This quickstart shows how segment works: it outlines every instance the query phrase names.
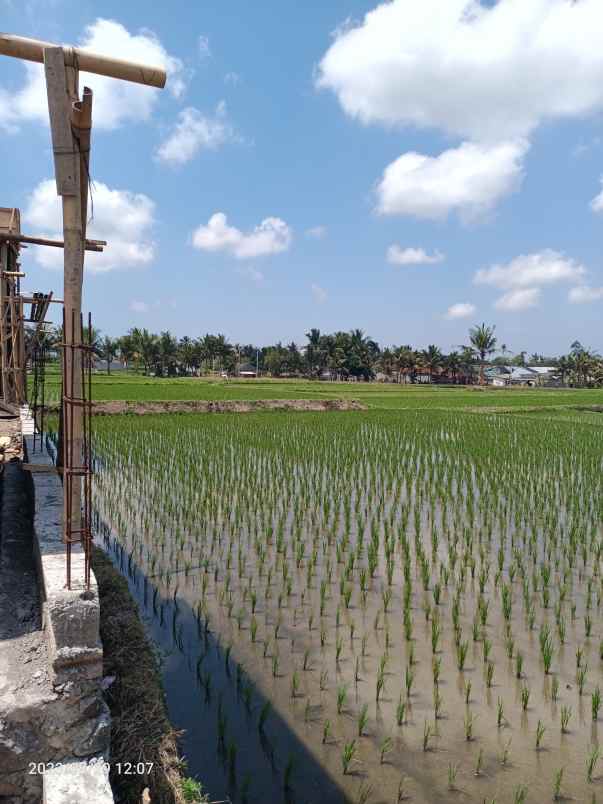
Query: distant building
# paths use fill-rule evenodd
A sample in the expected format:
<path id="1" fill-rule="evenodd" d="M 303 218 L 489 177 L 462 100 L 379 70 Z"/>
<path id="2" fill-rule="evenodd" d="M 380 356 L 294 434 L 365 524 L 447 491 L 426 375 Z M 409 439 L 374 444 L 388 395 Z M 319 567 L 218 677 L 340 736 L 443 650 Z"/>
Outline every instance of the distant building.
<path id="1" fill-rule="evenodd" d="M 247 364 L 242 364 L 239 369 L 238 373 L 240 377 L 255 378 L 258 376 L 256 367 L 249 363 Z"/>
<path id="2" fill-rule="evenodd" d="M 485 376 L 488 383 L 495 387 L 502 387 L 516 385 L 523 385 L 531 387 L 558 385 L 558 370 L 556 367 L 530 366 L 521 367 L 508 365 L 504 366 L 493 366 L 485 370 Z"/>

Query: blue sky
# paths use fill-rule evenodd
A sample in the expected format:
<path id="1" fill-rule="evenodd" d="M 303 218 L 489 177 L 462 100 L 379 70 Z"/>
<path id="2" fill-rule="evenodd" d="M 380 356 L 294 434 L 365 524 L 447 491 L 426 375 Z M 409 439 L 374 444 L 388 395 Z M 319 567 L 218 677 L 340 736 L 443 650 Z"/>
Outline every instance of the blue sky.
<path id="1" fill-rule="evenodd" d="M 396 0 L 378 8 L 375 2 L 244 2 L 147 4 L 140 2 L 0 1 L 4 30 L 47 40 L 89 44 L 118 56 L 169 58 L 168 87 L 162 91 L 132 88 L 121 98 L 119 88 L 90 77 L 97 103 L 92 158 L 95 210 L 90 234 L 111 240 L 104 262 L 90 263 L 85 280 L 85 304 L 104 333 L 119 334 L 134 325 L 195 336 L 218 331 L 239 342 L 302 341 L 310 326 L 327 331 L 360 327 L 382 344 L 438 344 L 446 350 L 466 341 L 467 327 L 482 320 L 496 325 L 499 338 L 515 351 L 562 352 L 575 340 L 602 351 L 603 273 L 601 258 L 603 144 L 600 115 L 603 108 L 603 11 L 594 0 L 581 0 L 573 9 L 563 0 L 499 0 L 499 4 L 449 0 L 445 14 L 434 0 Z M 1 205 L 21 207 L 26 233 L 58 233 L 54 194 L 52 154 L 34 67 L 0 58 L 0 136 L 3 158 Z M 62 291 L 58 258 L 29 249 L 22 254 L 26 289 Z"/>

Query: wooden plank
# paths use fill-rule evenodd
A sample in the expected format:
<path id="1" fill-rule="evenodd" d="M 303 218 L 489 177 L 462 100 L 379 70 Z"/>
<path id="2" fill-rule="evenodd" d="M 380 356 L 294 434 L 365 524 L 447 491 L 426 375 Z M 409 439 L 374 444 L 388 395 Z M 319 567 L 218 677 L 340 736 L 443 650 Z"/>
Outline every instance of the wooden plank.
<path id="1" fill-rule="evenodd" d="M 23 462 L 22 467 L 25 471 L 36 473 L 47 473 L 62 474 L 62 469 L 49 465 L 35 464 Z"/>

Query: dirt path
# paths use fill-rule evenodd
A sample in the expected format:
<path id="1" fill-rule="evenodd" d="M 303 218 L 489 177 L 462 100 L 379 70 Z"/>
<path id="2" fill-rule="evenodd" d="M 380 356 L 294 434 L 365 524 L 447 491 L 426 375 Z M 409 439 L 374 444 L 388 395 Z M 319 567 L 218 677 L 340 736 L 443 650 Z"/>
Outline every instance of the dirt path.
<path id="1" fill-rule="evenodd" d="M 166 413 L 189 413 L 193 412 L 208 413 L 245 413 L 259 411 L 299 411 L 312 412 L 351 411 L 368 410 L 367 406 L 355 400 L 261 400 L 239 401 L 234 400 L 214 401 L 191 401 L 142 402 L 128 401 L 111 401 L 94 403 L 92 412 L 96 415 L 127 414 L 140 415 Z"/>

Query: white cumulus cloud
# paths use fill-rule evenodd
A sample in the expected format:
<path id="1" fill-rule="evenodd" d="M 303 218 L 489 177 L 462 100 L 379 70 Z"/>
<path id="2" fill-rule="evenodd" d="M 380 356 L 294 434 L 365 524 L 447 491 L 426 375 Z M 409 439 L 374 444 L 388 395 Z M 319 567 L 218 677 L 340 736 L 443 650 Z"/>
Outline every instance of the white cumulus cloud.
<path id="1" fill-rule="evenodd" d="M 166 139 L 162 142 L 157 151 L 157 157 L 160 161 L 174 165 L 184 164 L 192 159 L 202 150 L 214 150 L 228 142 L 237 140 L 237 136 L 232 126 L 227 119 L 225 102 L 221 101 L 214 114 L 209 117 L 194 107 L 187 107 L 180 112 L 178 119 Z"/>
<path id="2" fill-rule="evenodd" d="M 558 252 L 548 249 L 541 252 L 516 257 L 507 264 L 499 265 L 494 265 L 487 269 L 481 269 L 476 272 L 474 279 L 475 284 L 489 285 L 503 289 L 526 288 L 533 288 L 568 281 L 578 281 L 586 274 L 586 270 L 582 265 Z"/>
<path id="3" fill-rule="evenodd" d="M 397 244 L 393 244 L 388 248 L 387 255 L 387 259 L 389 263 L 397 265 L 426 265 L 437 264 L 443 262 L 445 258 L 443 254 L 436 250 L 433 255 L 429 255 L 424 249 L 411 247 L 403 249 Z"/>
<path id="4" fill-rule="evenodd" d="M 164 68 L 168 72 L 167 89 L 176 97 L 181 97 L 185 88 L 185 70 L 181 60 L 169 54 L 156 35 L 147 29 L 143 29 L 133 35 L 122 24 L 112 20 L 99 18 L 86 27 L 77 47 L 104 55 Z M 80 76 L 80 87 L 89 86 L 93 91 L 93 125 L 95 129 L 115 129 L 125 123 L 148 120 L 159 99 L 161 90 L 107 77 L 82 72 Z M 25 72 L 25 84 L 14 93 L 0 86 L 0 127 L 15 132 L 23 121 L 48 122 L 48 109 L 43 65 L 26 62 L 24 66 Z"/>
<path id="5" fill-rule="evenodd" d="M 576 304 L 589 303 L 603 299 L 603 287 L 593 287 L 586 285 L 580 285 L 570 289 L 568 296 L 570 302 Z"/>
<path id="6" fill-rule="evenodd" d="M 539 288 L 523 288 L 510 291 L 499 298 L 495 303 L 495 308 L 499 310 L 514 312 L 525 310 L 537 306 L 541 291 Z"/>
<path id="7" fill-rule="evenodd" d="M 341 26 L 319 66 L 316 85 L 333 91 L 347 114 L 365 123 L 396 124 L 438 128 L 459 137 L 483 141 L 527 137 L 542 121 L 582 117 L 603 110 L 603 9 L 600 0 L 502 0 L 486 5 L 483 0 L 395 0 L 378 4 L 361 22 Z"/>
<path id="8" fill-rule="evenodd" d="M 501 198 L 518 188 L 523 178 L 523 160 L 529 145 L 523 141 L 487 145 L 465 142 L 457 148 L 446 150 L 435 158 L 414 152 L 405 153 L 387 167 L 377 187 L 378 204 L 377 212 L 388 215 L 410 215 L 418 218 L 435 219 L 446 218 L 451 212 L 457 212 L 466 220 L 473 219 L 489 212 Z"/>
<path id="9" fill-rule="evenodd" d="M 476 311 L 476 307 L 473 303 L 456 303 L 449 307 L 445 317 L 452 320 L 466 318 L 472 316 Z"/>
<path id="10" fill-rule="evenodd" d="M 211 216 L 207 225 L 201 225 L 194 231 L 192 241 L 195 248 L 210 252 L 222 252 L 230 254 L 239 259 L 243 259 L 270 255 L 289 250 L 292 238 L 292 230 L 284 221 L 276 217 L 268 217 L 252 230 L 246 233 L 228 224 L 226 214 L 219 212 Z"/>
<path id="11" fill-rule="evenodd" d="M 93 208 L 89 202 L 89 214 L 93 211 L 93 217 L 87 227 L 87 234 L 89 238 L 109 241 L 103 253 L 86 252 L 85 265 L 89 271 L 98 272 L 147 264 L 154 258 L 155 246 L 152 237 L 155 203 L 145 195 L 111 188 L 101 182 L 95 182 L 92 189 Z M 31 234 L 53 238 L 62 239 L 62 224 L 61 201 L 56 192 L 56 184 L 52 178 L 39 183 L 31 194 L 23 214 L 23 218 Z M 41 265 L 48 268 L 60 268 L 63 264 L 63 253 L 61 249 L 38 247 L 33 247 L 34 259 Z"/>

